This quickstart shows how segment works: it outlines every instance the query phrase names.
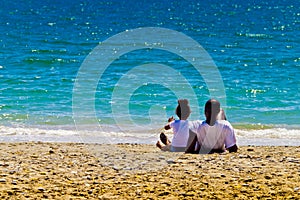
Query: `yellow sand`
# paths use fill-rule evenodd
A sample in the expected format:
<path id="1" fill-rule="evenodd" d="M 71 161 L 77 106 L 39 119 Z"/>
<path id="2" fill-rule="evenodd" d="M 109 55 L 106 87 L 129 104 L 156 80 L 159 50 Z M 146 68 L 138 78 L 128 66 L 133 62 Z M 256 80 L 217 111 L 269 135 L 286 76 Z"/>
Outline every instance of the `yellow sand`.
<path id="1" fill-rule="evenodd" d="M 114 145 L 95 145 L 63 143 L 33 143 L 0 143 L 1 154 L 0 163 L 0 199 L 7 199 L 145 199 L 300 199 L 300 147 L 240 147 L 238 153 L 232 153 L 203 155 L 179 154 L 162 152 L 153 145 L 126 144 Z"/>

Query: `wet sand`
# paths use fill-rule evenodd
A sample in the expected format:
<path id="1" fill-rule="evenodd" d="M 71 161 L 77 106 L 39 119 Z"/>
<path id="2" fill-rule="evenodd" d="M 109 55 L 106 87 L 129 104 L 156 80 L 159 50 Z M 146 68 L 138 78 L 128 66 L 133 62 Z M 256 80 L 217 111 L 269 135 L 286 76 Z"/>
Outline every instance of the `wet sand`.
<path id="1" fill-rule="evenodd" d="M 203 155 L 195 155 L 178 153 L 162 152 L 153 145 L 137 144 L 99 145 L 92 144 L 54 143 L 30 142 L 26 143 L 0 143 L 1 154 L 0 163 L 0 199 L 138 199 L 266 199 L 300 199 L 300 147 L 262 146 L 257 147 L 251 146 L 240 147 L 238 153 L 231 153 Z"/>

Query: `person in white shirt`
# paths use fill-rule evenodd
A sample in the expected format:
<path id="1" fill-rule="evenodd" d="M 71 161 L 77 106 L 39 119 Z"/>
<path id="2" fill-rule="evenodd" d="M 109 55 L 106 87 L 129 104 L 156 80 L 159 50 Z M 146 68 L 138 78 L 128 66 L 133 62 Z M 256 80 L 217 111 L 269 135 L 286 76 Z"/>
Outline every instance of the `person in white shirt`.
<path id="1" fill-rule="evenodd" d="M 182 99 L 178 100 L 178 105 L 176 109 L 176 114 L 179 118 L 179 120 L 174 120 L 174 118 L 169 118 L 169 124 L 164 127 L 166 130 L 173 129 L 173 138 L 171 143 L 164 134 L 165 133 L 161 133 L 160 137 L 162 141 L 166 146 L 163 146 L 159 140 L 156 144 L 157 147 L 164 151 L 179 152 L 185 152 L 187 145 L 189 137 L 189 126 L 190 122 L 186 119 L 190 116 L 191 111 L 188 100 L 186 99 Z"/>
<path id="2" fill-rule="evenodd" d="M 224 112 L 220 107 L 220 102 L 214 99 L 211 99 L 206 102 L 205 107 L 205 113 L 206 121 L 194 121 L 190 126 L 190 137 L 188 147 L 185 153 L 221 153 L 227 150 L 230 152 L 237 152 L 238 148 L 236 144 L 236 138 L 233 127 L 231 125 L 226 119 Z"/>

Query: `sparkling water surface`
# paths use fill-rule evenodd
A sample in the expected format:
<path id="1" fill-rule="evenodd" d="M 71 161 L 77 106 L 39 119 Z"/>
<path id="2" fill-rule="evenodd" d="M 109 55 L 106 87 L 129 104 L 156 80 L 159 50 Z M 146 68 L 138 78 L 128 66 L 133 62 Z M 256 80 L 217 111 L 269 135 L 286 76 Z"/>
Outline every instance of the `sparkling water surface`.
<path id="1" fill-rule="evenodd" d="M 0 134 L 3 140 L 35 140 L 37 134 L 41 140 L 54 140 L 60 137 L 65 137 L 64 141 L 73 140 L 69 137 L 92 138 L 100 134 L 93 131 L 93 127 L 89 126 L 91 122 L 87 119 L 85 126 L 86 133 L 76 131 L 72 114 L 72 94 L 78 71 L 86 56 L 101 42 L 121 32 L 141 27 L 161 27 L 184 33 L 199 43 L 209 53 L 219 70 L 225 87 L 226 97 L 226 106 L 224 106 L 228 118 L 236 128 L 241 141 L 250 141 L 252 137 L 256 143 L 263 138 L 292 139 L 296 144 L 300 139 L 300 99 L 300 53 L 299 44 L 300 20 L 299 1 L 225 1 L 216 0 L 207 2 L 191 1 L 85 1 L 74 0 L 58 1 L 33 1 L 1 2 L 0 44 Z M 116 86 L 130 88 L 132 83 L 118 85 L 118 81 L 132 69 L 137 66 L 149 63 L 157 63 L 169 66 L 186 78 L 198 97 L 199 109 L 193 106 L 190 120 L 203 119 L 203 105 L 210 96 L 205 80 L 195 72 L 194 68 L 180 56 L 164 51 L 150 48 L 127 53 L 116 60 L 109 66 L 99 81 L 95 93 L 95 104 L 96 116 L 102 129 L 101 137 L 112 136 L 122 141 L 153 142 L 169 116 L 174 115 L 177 97 L 171 89 L 149 82 L 132 92 L 128 107 L 131 119 L 124 119 L 117 127 L 111 110 L 116 100 L 111 97 Z M 168 84 L 177 85 L 183 92 L 187 89 L 181 85 L 175 77 L 169 76 Z M 138 126 L 126 126 L 129 120 L 134 121 Z M 151 80 L 151 70 L 145 68 L 145 72 Z M 120 126 L 125 127 L 126 131 L 119 131 Z M 191 94 L 187 93 L 185 98 L 189 99 Z M 248 134 L 243 133 L 246 128 Z M 117 99 L 121 102 L 125 99 Z M 273 143 L 279 144 L 278 140 Z"/>

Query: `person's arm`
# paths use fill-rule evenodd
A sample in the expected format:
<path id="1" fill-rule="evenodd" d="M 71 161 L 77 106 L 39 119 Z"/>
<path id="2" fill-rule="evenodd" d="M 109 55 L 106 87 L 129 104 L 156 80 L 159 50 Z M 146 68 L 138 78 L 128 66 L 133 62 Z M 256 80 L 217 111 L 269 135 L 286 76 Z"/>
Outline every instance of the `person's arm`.
<path id="1" fill-rule="evenodd" d="M 196 153 L 200 150 L 195 150 L 196 143 L 197 141 L 197 137 L 196 133 L 190 130 L 189 131 L 189 137 L 186 150 L 185 153 Z"/>
<path id="2" fill-rule="evenodd" d="M 217 116 L 217 120 L 227 120 L 227 118 L 225 114 L 225 112 L 221 107 L 220 111 Z"/>
<path id="3" fill-rule="evenodd" d="M 171 127 L 168 123 L 165 127 L 164 125 L 164 129 L 167 130 L 171 129 Z"/>
<path id="4" fill-rule="evenodd" d="M 238 148 L 236 144 L 226 149 L 230 152 L 229 153 L 237 152 Z"/>
<path id="5" fill-rule="evenodd" d="M 230 123 L 228 121 L 227 134 L 226 132 L 225 142 L 225 146 L 227 150 L 231 153 L 239 151 L 238 150 L 238 148 L 236 144 L 236 138 L 233 127 L 232 127 Z"/>
<path id="6" fill-rule="evenodd" d="M 175 120 L 175 118 L 173 116 L 169 118 L 168 121 L 169 123 Z"/>
<path id="7" fill-rule="evenodd" d="M 170 123 L 174 121 L 175 119 L 173 116 L 168 119 L 168 124 L 164 126 L 164 129 L 167 130 L 171 129 Z"/>

